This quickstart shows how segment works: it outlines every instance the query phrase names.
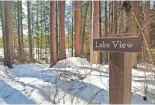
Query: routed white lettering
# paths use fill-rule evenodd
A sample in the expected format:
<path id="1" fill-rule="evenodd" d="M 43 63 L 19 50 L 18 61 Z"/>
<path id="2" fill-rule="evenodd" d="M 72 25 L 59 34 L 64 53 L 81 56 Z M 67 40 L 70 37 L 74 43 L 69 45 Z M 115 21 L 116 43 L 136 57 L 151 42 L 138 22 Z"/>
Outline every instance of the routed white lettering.
<path id="1" fill-rule="evenodd" d="M 116 48 L 119 42 L 120 41 L 112 41 L 113 44 L 115 48 Z"/>

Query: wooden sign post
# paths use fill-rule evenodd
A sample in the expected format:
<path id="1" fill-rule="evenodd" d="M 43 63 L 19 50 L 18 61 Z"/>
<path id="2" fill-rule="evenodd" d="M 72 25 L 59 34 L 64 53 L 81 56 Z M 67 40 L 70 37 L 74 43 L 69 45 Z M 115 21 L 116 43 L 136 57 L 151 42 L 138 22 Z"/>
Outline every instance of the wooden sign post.
<path id="1" fill-rule="evenodd" d="M 93 42 L 93 49 L 96 51 L 105 51 L 110 52 L 109 61 L 109 99 L 109 103 L 112 104 L 130 104 L 131 102 L 131 80 L 132 61 L 132 57 L 130 52 L 141 52 L 141 39 L 137 36 L 133 36 L 129 37 L 115 37 L 99 39 L 94 39 Z"/>

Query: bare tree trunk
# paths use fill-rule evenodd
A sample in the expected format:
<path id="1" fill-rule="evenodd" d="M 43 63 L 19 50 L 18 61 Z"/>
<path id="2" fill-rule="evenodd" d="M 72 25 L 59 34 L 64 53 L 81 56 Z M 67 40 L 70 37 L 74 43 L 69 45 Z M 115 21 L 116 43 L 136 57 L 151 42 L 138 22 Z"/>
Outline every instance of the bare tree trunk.
<path id="1" fill-rule="evenodd" d="M 74 18 L 72 14 L 72 58 L 74 54 L 73 50 L 74 52 L 74 44 L 73 46 L 74 40 L 74 36 L 73 31 L 74 33 L 73 29 L 74 27 L 73 23 L 74 25 L 73 21 L 74 23 Z M 73 3 L 75 2 L 72 2 L 72 12 L 74 12 L 73 9 L 74 8 L 73 5 L 74 7 Z"/>
<path id="2" fill-rule="evenodd" d="M 105 22 L 104 27 L 105 29 L 104 33 L 104 37 L 107 37 L 108 32 L 107 28 L 108 29 L 107 27 L 108 25 L 107 12 L 107 8 L 108 4 L 107 6 L 107 1 L 105 1 L 105 20 L 104 24 Z M 105 52 L 104 55 L 105 63 L 108 63 L 108 52 Z"/>
<path id="3" fill-rule="evenodd" d="M 75 6 L 74 19 L 75 23 L 74 24 L 74 34 L 75 32 L 74 40 L 74 44 L 75 48 L 74 46 L 75 50 L 75 56 L 80 56 L 80 23 L 81 25 L 80 20 L 80 1 L 75 1 Z"/>
<path id="4" fill-rule="evenodd" d="M 113 21 L 112 19 L 113 25 L 112 24 L 113 28 L 112 31 L 113 29 L 113 33 L 114 35 L 116 31 L 117 33 L 117 14 L 115 12 L 114 14 Z M 117 5 L 118 1 L 113 1 L 115 5 L 114 4 L 114 9 L 118 8 L 117 7 Z M 112 12 L 113 12 L 113 11 L 112 10 Z M 113 14 L 112 15 L 113 17 Z M 116 15 L 115 16 L 115 14 L 116 14 Z"/>
<path id="5" fill-rule="evenodd" d="M 12 61 L 13 63 L 12 54 L 12 33 L 11 22 L 12 24 L 11 19 L 11 2 L 9 1 L 4 1 L 4 15 L 5 23 L 4 21 L 5 27 L 6 40 L 7 44 L 7 63 L 9 68 L 12 68 Z"/>
<path id="6" fill-rule="evenodd" d="M 7 58 L 8 60 L 7 55 L 7 50 L 6 37 L 5 31 L 4 20 L 4 5 L 3 7 L 4 3 L 3 1 L 0 1 L 1 12 L 0 16 L 1 14 L 1 21 L 2 27 L 3 41 L 4 57 L 4 65 L 7 66 Z"/>
<path id="7" fill-rule="evenodd" d="M 33 30 L 34 26 L 34 23 L 33 25 L 34 21 L 34 20 L 33 16 L 34 18 L 33 13 L 33 12 L 31 12 L 31 17 L 30 18 L 32 19 L 31 22 L 31 31 L 32 43 L 32 53 L 33 63 L 35 60 L 34 61 L 35 57 L 35 53 L 33 56 L 33 51 L 35 50 L 34 48 L 35 46 L 35 42 L 36 44 L 34 37 L 33 38 L 34 28 Z M 33 6 L 32 5 L 30 9 L 33 10 Z"/>
<path id="8" fill-rule="evenodd" d="M 93 21 L 93 38 L 99 38 L 99 1 L 95 1 L 92 3 L 94 3 L 94 7 L 93 18 L 94 16 Z M 93 53 L 92 57 L 93 55 L 92 59 L 93 58 L 91 62 L 94 64 L 97 64 L 99 60 L 99 53 L 97 52 L 91 52 Z"/>
<path id="9" fill-rule="evenodd" d="M 114 6 L 114 1 L 111 1 L 111 6 L 110 4 L 111 8 L 111 15 L 110 13 L 111 17 L 111 33 L 113 33 L 113 30 L 116 30 L 114 29 L 113 28 L 114 16 L 116 14 L 113 14 L 114 8 L 113 10 Z M 117 28 L 116 26 L 115 28 Z M 117 18 L 117 15 L 116 16 Z"/>
<path id="10" fill-rule="evenodd" d="M 18 50 L 19 58 L 18 58 L 20 61 L 20 63 L 22 59 L 20 58 L 22 58 L 21 53 L 21 31 L 20 27 L 21 29 L 20 18 L 20 2 L 22 1 L 18 1 L 17 3 L 18 7 Z"/>
<path id="11" fill-rule="evenodd" d="M 145 4 L 145 17 L 144 18 L 145 23 L 148 23 L 146 26 L 146 28 L 145 28 L 145 37 L 146 37 L 146 41 L 147 41 L 149 49 L 152 46 L 150 45 L 150 22 L 149 21 L 150 20 L 150 1 L 146 1 L 146 4 Z M 149 23 L 148 22 L 149 22 Z"/>
<path id="12" fill-rule="evenodd" d="M 133 36 L 137 35 L 137 23 L 135 18 L 133 16 L 133 20 L 132 31 L 132 35 L 135 35 Z M 137 66 L 137 53 L 133 53 L 132 56 L 132 63 L 133 61 L 132 66 L 134 68 L 138 67 Z M 133 10 L 136 16 L 137 18 L 138 16 L 138 2 L 140 1 L 133 1 Z"/>
<path id="13" fill-rule="evenodd" d="M 59 12 L 58 9 L 59 11 L 58 5 L 58 1 L 56 1 L 56 8 L 55 6 L 56 10 L 56 46 L 57 44 L 56 48 L 57 60 L 59 60 L 59 53 L 60 49 L 59 51 L 60 45 L 60 44 L 59 41 L 60 43 L 59 38 L 59 31 L 58 30 L 59 28 L 58 23 L 59 25 L 59 20 L 58 16 Z"/>
<path id="14" fill-rule="evenodd" d="M 102 13 L 101 5 L 101 1 L 99 1 L 99 35 L 101 39 L 102 37 L 102 22 L 101 11 Z M 99 63 L 102 64 L 103 54 L 100 50 L 99 56 L 99 60 L 100 58 Z"/>
<path id="15" fill-rule="evenodd" d="M 30 13 L 31 15 L 30 10 L 30 5 L 31 5 L 30 1 L 27 1 L 27 7 L 28 11 L 27 9 L 28 13 L 28 38 L 29 52 L 29 58 L 32 63 L 33 61 L 33 56 L 32 51 L 33 53 L 32 46 L 32 40 L 31 27 L 31 17 Z"/>
<path id="16" fill-rule="evenodd" d="M 20 1 L 20 19 L 21 31 L 20 30 L 21 34 L 21 39 L 20 40 L 21 46 L 20 44 L 21 49 L 20 47 L 21 52 L 20 50 L 21 56 L 21 62 L 24 62 L 24 52 L 23 47 L 24 49 L 23 44 L 23 23 L 22 25 L 23 21 L 23 19 L 22 15 L 23 17 L 22 12 L 22 1 Z"/>
<path id="17" fill-rule="evenodd" d="M 81 43 L 81 55 L 84 55 L 84 46 L 85 32 L 86 23 L 87 19 L 86 21 L 87 17 L 87 15 L 89 4 L 89 2 L 88 2 L 85 9 L 84 20 L 83 24 L 83 28 L 80 30 L 82 30 Z"/>
<path id="18" fill-rule="evenodd" d="M 55 24 L 56 20 L 55 15 L 56 12 L 55 11 L 56 1 L 50 1 L 50 67 L 54 66 L 56 64 L 57 60 L 56 54 L 57 56 L 56 51 L 56 27 L 55 29 L 56 23 Z"/>
<path id="19" fill-rule="evenodd" d="M 47 54 L 48 56 L 47 51 L 48 45 L 47 47 L 48 38 L 46 34 L 46 26 L 47 28 L 46 21 L 46 13 L 45 15 L 46 10 L 44 6 L 44 23 L 45 33 L 44 31 L 45 37 L 45 62 L 48 63 L 48 57 Z M 45 1 L 44 5 L 46 3 Z"/>
<path id="20" fill-rule="evenodd" d="M 91 20 L 90 25 L 90 62 L 94 61 L 93 60 L 93 32 L 92 28 L 93 24 L 93 19 L 92 21 L 93 17 L 93 11 L 92 6 L 93 8 L 93 3 L 94 2 L 90 1 L 90 15 L 91 13 L 90 20 Z"/>
<path id="21" fill-rule="evenodd" d="M 60 18 L 59 16 L 60 22 L 59 24 L 60 28 L 59 32 L 60 34 L 60 59 L 62 59 L 66 58 L 66 54 L 65 41 L 65 34 L 64 25 L 65 11 L 65 1 L 59 1 L 60 15 L 59 14 Z"/>
<path id="22" fill-rule="evenodd" d="M 41 37 L 40 41 L 41 39 L 40 46 L 40 58 L 42 61 L 43 55 L 43 30 L 41 29 Z M 40 18 L 41 20 L 41 24 L 40 22 L 41 26 L 40 27 L 42 28 L 43 26 L 43 21 L 42 23 L 43 16 L 42 15 L 44 14 L 41 14 Z M 40 1 L 41 2 L 40 6 L 41 4 L 41 8 L 40 12 L 42 13 L 43 11 L 42 7 L 43 9 L 43 3 L 44 2 Z"/>
<path id="23" fill-rule="evenodd" d="M 111 33 L 111 1 L 108 2 L 109 6 L 109 15 L 108 13 L 109 17 L 108 15 L 109 19 L 109 23 L 108 21 L 109 25 L 109 33 Z"/>
<path id="24" fill-rule="evenodd" d="M 18 2 L 18 46 L 19 50 L 18 48 L 19 56 L 19 60 L 22 64 L 23 60 L 23 42 L 22 44 L 23 40 L 23 34 L 22 21 L 22 1 L 18 1 L 17 4 Z"/>
<path id="25" fill-rule="evenodd" d="M 36 28 L 37 26 L 37 32 L 38 30 L 37 35 L 36 42 L 38 43 L 36 45 L 37 49 L 36 47 L 37 51 L 36 49 L 37 53 L 37 58 L 35 58 L 39 60 L 40 58 L 40 51 L 39 47 L 40 49 L 39 38 L 39 30 L 40 32 L 39 27 L 39 12 L 38 5 L 39 5 L 37 1 L 37 23 Z"/>

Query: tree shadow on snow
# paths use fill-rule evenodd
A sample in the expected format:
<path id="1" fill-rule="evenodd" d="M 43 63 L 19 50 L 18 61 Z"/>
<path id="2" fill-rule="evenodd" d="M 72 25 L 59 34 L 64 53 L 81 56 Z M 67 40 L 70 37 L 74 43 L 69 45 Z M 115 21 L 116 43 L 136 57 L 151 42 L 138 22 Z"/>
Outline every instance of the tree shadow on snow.
<path id="1" fill-rule="evenodd" d="M 108 91 L 94 85 L 89 83 L 84 82 L 80 80 L 74 79 L 69 80 L 65 80 L 65 78 L 57 78 L 58 75 L 49 75 L 49 70 L 48 72 L 43 70 L 42 72 L 37 70 L 32 68 L 31 70 L 29 69 L 31 72 L 26 72 L 26 71 L 23 73 L 18 72 L 18 70 L 12 70 L 10 71 L 14 73 L 14 74 L 18 73 L 16 74 L 20 77 L 28 77 L 40 79 L 51 84 L 55 85 L 60 89 L 66 93 L 78 98 L 86 102 L 93 103 L 107 103 L 108 105 Z M 29 86 L 36 89 L 46 98 L 44 94 L 46 93 L 47 94 L 44 90 L 44 92 L 41 92 L 39 91 L 43 91 L 42 90 L 41 88 L 36 86 L 36 85 L 24 83 L 25 82 L 18 82 L 25 86 Z M 75 74 L 73 73 L 69 71 L 70 74 Z"/>
<path id="2" fill-rule="evenodd" d="M 50 73 L 50 69 L 48 70 L 37 70 L 35 67 L 35 69 L 32 67 L 33 68 L 28 70 L 32 72 L 26 72 L 22 74 L 23 73 L 18 74 L 18 70 L 17 70 L 14 72 L 14 70 L 10 71 L 16 74 L 16 73 L 21 77 L 26 77 L 37 78 L 43 80 L 45 82 L 49 83 L 53 85 L 59 89 L 61 89 L 64 93 L 69 94 L 82 100 L 89 103 L 93 104 L 97 104 L 99 103 L 104 104 L 108 104 L 109 102 L 109 94 L 108 90 L 103 89 L 90 83 L 85 82 L 81 80 L 73 79 L 67 80 L 66 78 L 60 77 L 62 78 L 57 78 L 58 75 L 54 75 L 52 74 L 53 70 L 52 69 Z M 141 104 L 145 103 L 142 98 L 144 97 L 137 95 L 133 95 L 132 98 L 132 103 L 137 103 Z M 37 86 L 32 84 L 28 84 L 23 82 L 19 82 L 22 84 L 26 86 L 29 86 L 36 89 L 40 91 L 42 91 L 42 89 L 47 89 L 43 87 L 41 88 L 40 88 Z M 40 93 L 46 98 L 48 98 L 43 94 L 48 94 L 44 91 Z M 142 100 L 137 99 L 139 98 L 142 99 Z M 136 98 L 137 96 L 138 98 Z"/>
<path id="3" fill-rule="evenodd" d="M 18 90 L 14 88 L 13 88 L 9 85 L 3 81 L 1 79 L 0 81 L 0 103 L 3 104 L 35 104 L 35 102 L 27 97 L 27 96 L 23 94 Z"/>
<path id="4" fill-rule="evenodd" d="M 146 71 L 147 72 L 151 72 L 155 73 L 155 70 L 148 68 L 141 67 L 137 67 L 136 70 L 144 72 Z"/>
<path id="5" fill-rule="evenodd" d="M 141 83 L 145 83 L 146 82 L 146 84 L 150 85 L 148 84 L 150 84 L 155 86 L 155 80 L 146 80 L 146 81 L 143 79 L 141 80 L 133 80 L 133 81 Z"/>

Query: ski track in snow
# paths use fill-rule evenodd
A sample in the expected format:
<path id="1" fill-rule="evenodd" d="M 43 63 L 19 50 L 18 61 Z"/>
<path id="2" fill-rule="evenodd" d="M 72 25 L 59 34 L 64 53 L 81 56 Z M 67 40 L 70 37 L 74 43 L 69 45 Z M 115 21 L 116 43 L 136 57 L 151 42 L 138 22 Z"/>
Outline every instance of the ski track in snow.
<path id="1" fill-rule="evenodd" d="M 49 64 L 25 64 L 13 65 L 13 69 L 9 69 L 2 64 L 0 61 L 0 104 L 63 104 L 82 104 L 89 103 L 98 104 L 96 103 L 108 104 L 109 102 L 108 84 L 109 80 L 108 69 L 108 65 L 91 65 L 86 59 L 77 57 L 70 57 L 72 58 L 65 59 L 58 62 L 53 68 L 49 68 Z M 139 70 L 133 69 L 132 72 L 132 87 L 132 91 L 133 92 L 131 103 L 134 104 L 154 104 L 154 98 L 152 94 L 155 94 L 155 82 L 153 76 L 155 76 L 155 72 L 147 70 L 146 75 L 149 76 L 148 85 L 147 101 L 143 101 L 145 76 L 143 70 Z"/>

